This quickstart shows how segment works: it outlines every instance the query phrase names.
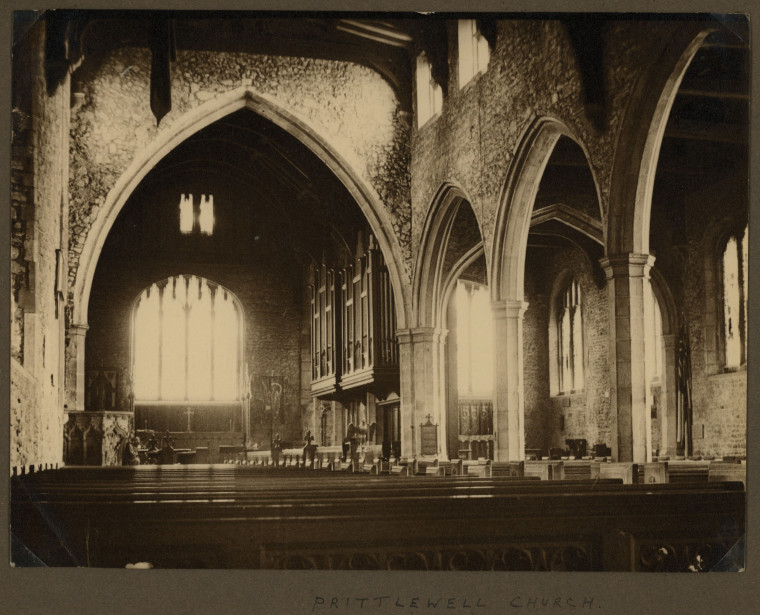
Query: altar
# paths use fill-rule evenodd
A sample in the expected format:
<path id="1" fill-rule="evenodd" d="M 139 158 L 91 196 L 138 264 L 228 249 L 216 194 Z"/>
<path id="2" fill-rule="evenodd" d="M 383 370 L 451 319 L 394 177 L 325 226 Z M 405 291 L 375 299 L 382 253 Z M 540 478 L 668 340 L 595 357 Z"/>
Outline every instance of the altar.
<path id="1" fill-rule="evenodd" d="M 223 451 L 225 447 L 243 448 L 245 440 L 243 431 L 169 431 L 169 436 L 172 447 L 177 451 L 186 451 L 195 453 L 192 459 L 192 463 L 219 463 L 225 461 L 224 456 L 220 452 L 220 447 Z M 162 439 L 166 434 L 166 432 L 138 429 L 136 433 L 140 440 L 143 447 L 148 443 L 151 437 L 155 438 L 156 443 L 160 447 Z"/>

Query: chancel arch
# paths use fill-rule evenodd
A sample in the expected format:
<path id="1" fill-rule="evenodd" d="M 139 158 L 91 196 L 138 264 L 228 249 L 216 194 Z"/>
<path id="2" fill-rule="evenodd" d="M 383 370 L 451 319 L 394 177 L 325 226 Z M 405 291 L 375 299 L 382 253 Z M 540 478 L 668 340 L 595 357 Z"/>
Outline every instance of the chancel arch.
<path id="1" fill-rule="evenodd" d="M 332 425 L 343 424 L 331 436 L 333 447 L 357 429 L 370 439 L 369 427 L 377 423 L 374 403 L 381 398 L 399 403 L 396 300 L 390 267 L 364 214 L 343 182 L 304 143 L 247 108 L 241 108 L 194 132 L 154 165 L 134 190 L 112 225 L 99 257 L 90 295 L 85 373 L 92 373 L 101 363 L 124 384 L 134 366 L 128 363 L 130 334 L 123 323 L 136 296 L 142 306 L 160 300 L 160 310 L 144 312 L 155 319 L 165 318 L 155 337 L 165 335 L 167 326 L 180 336 L 184 322 L 190 332 L 183 338 L 190 346 L 199 340 L 198 307 L 218 321 L 241 320 L 239 346 L 226 341 L 224 351 L 194 357 L 180 347 L 164 347 L 155 358 L 154 392 L 146 393 L 140 370 L 133 372 L 137 428 L 147 431 L 169 429 L 178 444 L 193 448 L 199 438 L 210 438 L 212 451 L 221 446 L 269 447 L 277 435 L 286 446 L 299 445 L 305 432 L 319 433 L 318 399 L 328 392 L 310 387 L 315 378 L 308 334 L 314 306 L 306 289 L 314 286 L 314 272 L 326 263 L 335 274 L 336 300 L 331 306 L 340 338 L 335 360 L 340 393 L 330 397 Z M 191 377 L 193 359 L 202 362 L 214 373 L 213 360 L 238 373 L 235 380 L 239 392 L 218 400 L 215 390 L 203 400 L 193 393 L 204 381 L 204 376 Z M 212 424 L 202 416 L 224 406 L 231 415 L 225 424 Z M 177 388 L 167 399 L 160 387 Z M 118 396 L 122 406 L 130 393 L 124 390 Z M 206 334 L 204 343 L 210 349 L 215 338 Z M 167 380 L 160 373 L 169 371 L 176 376 Z M 139 306 L 135 314 L 137 321 L 143 314 Z M 175 413 L 170 425 L 163 420 Z M 215 313 L 228 307 L 226 315 Z M 150 345 L 151 336 L 141 338 Z"/>
<path id="2" fill-rule="evenodd" d="M 86 238 L 75 277 L 71 310 L 72 351 L 67 360 L 67 376 L 76 390 L 75 405 L 82 406 L 84 401 L 85 378 L 84 373 L 84 342 L 89 326 L 88 310 L 93 280 L 101 252 L 118 215 L 141 182 L 157 164 L 181 144 L 203 129 L 243 109 L 250 111 L 292 136 L 317 157 L 335 176 L 362 212 L 384 256 L 391 282 L 396 291 L 394 295 L 394 304 L 400 328 L 405 326 L 409 298 L 407 294 L 408 285 L 403 284 L 402 252 L 396 234 L 389 231 L 392 225 L 377 193 L 360 176 L 334 147 L 305 121 L 248 88 L 244 87 L 218 96 L 183 115 L 139 154 L 110 191 Z"/>

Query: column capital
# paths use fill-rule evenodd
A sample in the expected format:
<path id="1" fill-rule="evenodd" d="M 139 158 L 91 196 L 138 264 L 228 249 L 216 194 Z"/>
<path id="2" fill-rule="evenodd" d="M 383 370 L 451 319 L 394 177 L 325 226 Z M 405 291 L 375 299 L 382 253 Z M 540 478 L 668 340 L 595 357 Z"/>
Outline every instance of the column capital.
<path id="1" fill-rule="evenodd" d="M 648 277 L 649 271 L 654 264 L 655 258 L 653 255 L 647 254 L 623 253 L 625 254 L 611 255 L 600 259 L 600 264 L 604 270 L 608 280 L 615 278 Z"/>
<path id="2" fill-rule="evenodd" d="M 423 342 L 438 342 L 445 338 L 448 330 L 435 327 L 417 327 L 415 328 L 401 329 L 397 330 L 397 340 L 399 344 L 405 344 Z"/>
<path id="3" fill-rule="evenodd" d="M 498 319 L 515 318 L 522 319 L 526 310 L 529 306 L 528 302 L 516 300 L 504 300 L 502 301 L 492 302 L 492 315 L 494 319 Z"/>
<path id="4" fill-rule="evenodd" d="M 80 336 L 84 337 L 89 328 L 89 324 L 83 323 L 85 324 L 70 324 L 68 327 L 69 334 L 73 336 Z"/>

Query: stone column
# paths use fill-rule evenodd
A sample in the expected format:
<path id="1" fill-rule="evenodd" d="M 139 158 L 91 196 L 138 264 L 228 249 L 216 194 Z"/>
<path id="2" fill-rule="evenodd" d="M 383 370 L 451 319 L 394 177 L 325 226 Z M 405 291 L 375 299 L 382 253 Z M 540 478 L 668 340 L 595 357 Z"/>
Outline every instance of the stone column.
<path id="1" fill-rule="evenodd" d="M 610 365 L 612 433 L 616 435 L 611 444 L 613 460 L 642 463 L 647 461 L 646 443 L 647 439 L 647 394 L 645 360 L 645 300 L 649 283 L 649 271 L 655 258 L 646 254 L 622 254 L 603 258 L 600 262 L 606 273 L 609 296 L 610 336 Z"/>
<path id="2" fill-rule="evenodd" d="M 85 404 L 86 383 L 85 376 L 85 343 L 88 324 L 73 324 L 68 327 L 69 339 L 69 348 L 67 354 L 65 382 L 68 411 L 85 411 Z"/>
<path id="3" fill-rule="evenodd" d="M 529 304 L 522 301 L 506 301 L 493 304 L 494 356 L 494 407 L 495 459 L 499 461 L 519 461 L 524 459 L 524 402 L 523 379 L 523 316 Z"/>
<path id="4" fill-rule="evenodd" d="M 401 457 L 415 457 L 414 438 L 414 431 L 412 427 L 414 423 L 414 363 L 412 339 L 412 334 L 410 328 L 397 331 L 397 337 L 399 349 L 400 393 L 400 419 Z"/>
<path id="5" fill-rule="evenodd" d="M 426 415 L 430 413 L 432 422 L 439 424 L 438 447 L 440 453 L 443 446 L 442 438 L 445 437 L 445 414 L 441 397 L 444 383 L 440 382 L 442 374 L 440 363 L 443 358 L 441 344 L 442 330 L 431 327 L 414 328 L 398 331 L 400 372 L 402 457 L 418 457 L 421 453 L 421 446 L 419 425 L 427 421 Z"/>
<path id="6" fill-rule="evenodd" d="M 676 456 L 677 432 L 675 367 L 676 335 L 662 335 L 664 365 L 661 377 L 662 381 L 661 412 L 661 436 L 660 455 Z"/>

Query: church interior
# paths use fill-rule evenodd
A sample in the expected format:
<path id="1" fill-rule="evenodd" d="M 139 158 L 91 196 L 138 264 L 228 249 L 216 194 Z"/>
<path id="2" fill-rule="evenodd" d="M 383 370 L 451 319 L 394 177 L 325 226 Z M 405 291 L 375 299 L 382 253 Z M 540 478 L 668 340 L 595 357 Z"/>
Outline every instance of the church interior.
<path id="1" fill-rule="evenodd" d="M 17 565 L 125 567 L 485 570 L 733 570 L 742 569 L 746 473 L 750 49 L 748 20 L 742 16 L 591 14 L 355 14 L 59 10 L 15 14 L 12 76 L 10 438 L 12 556 Z"/>

